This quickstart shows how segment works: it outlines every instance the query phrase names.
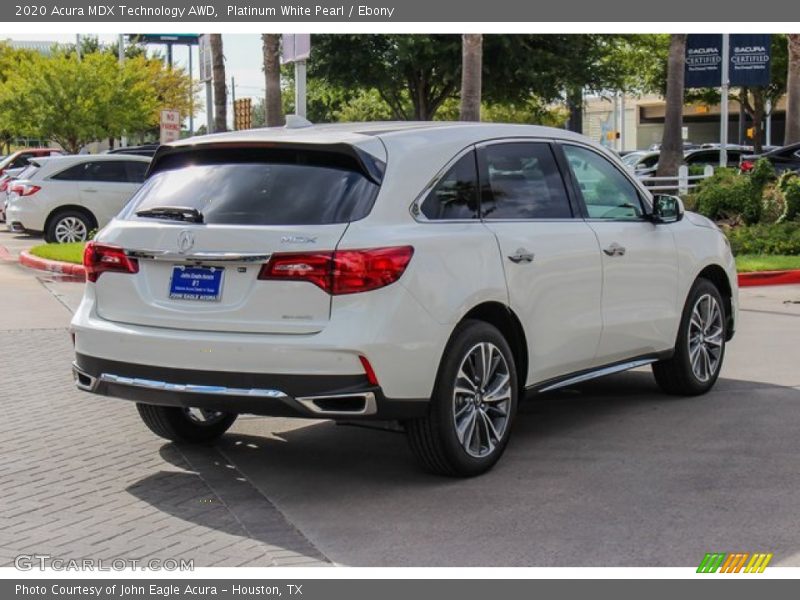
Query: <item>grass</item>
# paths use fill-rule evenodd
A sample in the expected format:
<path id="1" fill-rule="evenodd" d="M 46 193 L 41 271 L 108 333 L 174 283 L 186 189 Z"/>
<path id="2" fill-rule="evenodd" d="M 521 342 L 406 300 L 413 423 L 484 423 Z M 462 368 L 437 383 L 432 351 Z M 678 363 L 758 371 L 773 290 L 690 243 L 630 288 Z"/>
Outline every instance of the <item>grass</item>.
<path id="1" fill-rule="evenodd" d="M 29 250 L 30 254 L 46 259 L 78 264 L 82 264 L 83 250 L 86 242 L 77 242 L 75 243 L 53 244 L 44 244 L 34 247 Z"/>
<path id="2" fill-rule="evenodd" d="M 742 273 L 750 272 L 800 269 L 800 256 L 776 255 L 738 255 L 736 259 L 737 270 Z"/>

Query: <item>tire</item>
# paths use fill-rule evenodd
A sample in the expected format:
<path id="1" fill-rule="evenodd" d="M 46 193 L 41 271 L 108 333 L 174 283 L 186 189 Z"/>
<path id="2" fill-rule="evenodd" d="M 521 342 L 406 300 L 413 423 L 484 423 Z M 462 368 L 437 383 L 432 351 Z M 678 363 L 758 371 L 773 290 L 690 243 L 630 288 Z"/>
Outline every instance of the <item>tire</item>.
<path id="1" fill-rule="evenodd" d="M 50 219 L 45 232 L 45 240 L 49 243 L 79 242 L 88 240 L 90 232 L 94 228 L 94 224 L 91 218 L 86 214 L 82 212 L 74 210 L 64 210 L 53 215 Z"/>
<path id="2" fill-rule="evenodd" d="M 652 370 L 657 383 L 668 394 L 687 396 L 703 395 L 713 387 L 719 375 L 725 354 L 727 319 L 724 302 L 718 288 L 710 281 L 700 278 L 694 284 L 688 295 L 683 312 L 673 356 L 669 359 L 653 363 Z"/>
<path id="3" fill-rule="evenodd" d="M 482 321 L 466 320 L 457 327 L 447 345 L 437 376 L 427 416 L 405 423 L 410 447 L 424 468 L 435 474 L 457 477 L 469 477 L 481 474 L 493 467 L 503 453 L 508 442 L 518 402 L 518 382 L 514 358 L 506 339 L 495 327 Z M 489 355 L 491 362 L 488 381 L 482 375 L 483 369 L 471 360 Z M 457 424 L 463 432 L 461 438 L 457 432 Z"/>
<path id="4" fill-rule="evenodd" d="M 159 406 L 137 403 L 137 409 L 142 420 L 149 429 L 158 436 L 175 442 L 204 443 L 212 442 L 222 436 L 234 422 L 238 415 L 226 413 L 215 413 L 211 411 L 202 411 L 195 413 L 199 417 L 203 414 L 208 421 L 204 422 L 199 418 L 192 417 L 192 412 L 200 409 L 187 409 L 176 407 Z"/>

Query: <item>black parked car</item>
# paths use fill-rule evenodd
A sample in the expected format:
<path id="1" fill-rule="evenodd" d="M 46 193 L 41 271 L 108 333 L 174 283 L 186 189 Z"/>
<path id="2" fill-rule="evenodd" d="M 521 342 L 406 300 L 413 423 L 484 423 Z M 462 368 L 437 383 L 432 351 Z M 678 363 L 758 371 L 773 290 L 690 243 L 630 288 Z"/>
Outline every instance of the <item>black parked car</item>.
<path id="1" fill-rule="evenodd" d="M 800 142 L 794 144 L 782 147 L 760 154 L 751 154 L 742 156 L 739 164 L 740 169 L 744 172 L 752 170 L 756 162 L 761 158 L 766 158 L 771 162 L 778 173 L 788 170 L 800 170 Z"/>
<path id="2" fill-rule="evenodd" d="M 110 154 L 128 154 L 153 157 L 159 146 L 158 144 L 146 144 L 146 145 L 122 147 L 107 151 Z"/>

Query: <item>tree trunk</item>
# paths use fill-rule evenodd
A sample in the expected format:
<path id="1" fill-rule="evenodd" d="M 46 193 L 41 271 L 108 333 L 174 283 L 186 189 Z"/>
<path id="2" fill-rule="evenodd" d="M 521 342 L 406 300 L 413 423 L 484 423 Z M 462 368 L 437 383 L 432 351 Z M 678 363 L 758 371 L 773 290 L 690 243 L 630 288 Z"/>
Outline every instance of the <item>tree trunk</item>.
<path id="1" fill-rule="evenodd" d="M 788 34 L 788 65 L 787 88 L 786 131 L 784 145 L 792 144 L 800 141 L 800 34 Z"/>
<path id="2" fill-rule="evenodd" d="M 460 116 L 461 121 L 480 121 L 482 74 L 482 34 L 462 34 L 462 70 Z"/>
<path id="3" fill-rule="evenodd" d="M 282 107 L 280 56 L 280 34 L 262 34 L 263 50 L 263 66 L 265 74 L 266 95 L 265 104 L 265 119 L 267 127 L 283 126 L 284 118 Z"/>
<path id="4" fill-rule="evenodd" d="M 569 112 L 568 124 L 567 125 L 568 130 L 578 133 L 583 133 L 583 110 L 584 108 L 583 89 L 578 87 L 568 91 L 567 101 L 567 105 Z"/>
<path id="5" fill-rule="evenodd" d="M 221 34 L 211 34 L 209 39 L 212 58 L 212 68 L 214 99 L 214 132 L 222 132 L 227 131 L 227 100 L 225 67 Z"/>
<path id="6" fill-rule="evenodd" d="M 684 95 L 684 79 L 686 34 L 672 34 L 670 41 L 667 77 L 665 120 L 659 161 L 656 175 L 660 177 L 670 177 L 677 176 L 679 167 L 683 160 L 682 118 Z"/>
<path id="7" fill-rule="evenodd" d="M 766 111 L 765 102 L 765 94 L 760 90 L 754 90 L 753 95 L 753 112 L 751 116 L 753 120 L 753 129 L 754 127 L 752 142 L 754 154 L 760 154 L 763 150 L 763 142 L 765 115 Z"/>

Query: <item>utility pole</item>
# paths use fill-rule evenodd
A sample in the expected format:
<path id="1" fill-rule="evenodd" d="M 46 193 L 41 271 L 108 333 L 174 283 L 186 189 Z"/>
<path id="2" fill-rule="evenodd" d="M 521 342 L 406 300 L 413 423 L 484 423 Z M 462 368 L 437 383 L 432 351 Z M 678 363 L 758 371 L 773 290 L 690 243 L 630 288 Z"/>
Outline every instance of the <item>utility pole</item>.
<path id="1" fill-rule="evenodd" d="M 304 60 L 294 62 L 295 68 L 295 114 L 296 114 L 304 118 L 306 117 L 306 61 Z"/>
<path id="2" fill-rule="evenodd" d="M 722 34 L 721 92 L 720 155 L 720 167 L 727 167 L 727 153 L 729 122 L 729 68 L 730 38 L 730 34 Z"/>
<path id="3" fill-rule="evenodd" d="M 188 71 L 189 77 L 192 87 L 192 92 L 189 99 L 189 133 L 190 137 L 194 135 L 194 129 L 193 112 L 194 108 L 193 103 L 194 103 L 193 72 L 193 52 L 192 45 L 188 44 Z"/>
<path id="4" fill-rule="evenodd" d="M 124 35 L 119 33 L 118 40 L 118 61 L 121 69 L 122 67 L 123 69 L 125 58 Z M 127 136 L 123 134 L 120 139 L 120 146 L 125 148 L 128 144 Z"/>

